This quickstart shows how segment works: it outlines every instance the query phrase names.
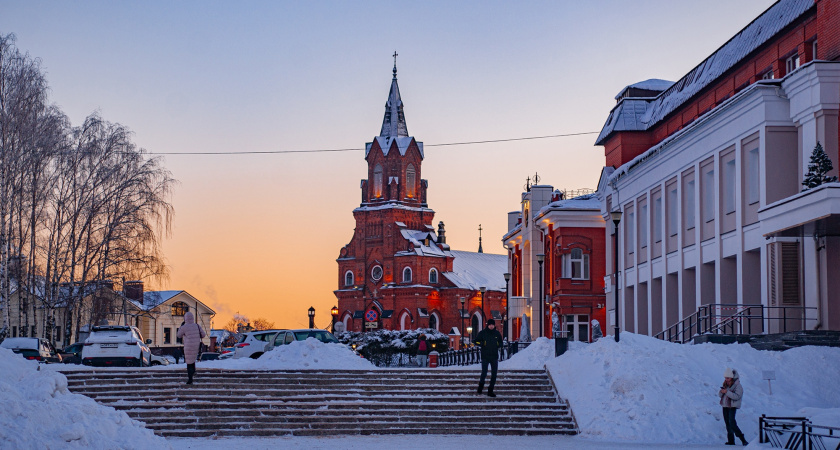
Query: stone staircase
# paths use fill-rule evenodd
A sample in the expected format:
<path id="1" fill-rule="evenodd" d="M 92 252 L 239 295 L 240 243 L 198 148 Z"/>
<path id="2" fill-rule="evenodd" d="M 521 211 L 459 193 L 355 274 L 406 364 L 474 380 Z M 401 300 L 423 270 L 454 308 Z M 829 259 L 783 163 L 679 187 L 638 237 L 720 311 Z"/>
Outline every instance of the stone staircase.
<path id="1" fill-rule="evenodd" d="M 500 371 L 495 390 L 496 398 L 475 394 L 479 373 L 475 371 L 436 369 L 350 371 L 328 370 L 293 371 L 264 371 L 199 369 L 194 385 L 185 385 L 185 370 L 91 370 L 65 373 L 70 391 L 88 396 L 100 403 L 122 410 L 160 435 L 176 437 L 297 435 L 308 436 L 391 434 L 553 435 L 579 433 L 567 401 L 558 398 L 546 371 Z"/>

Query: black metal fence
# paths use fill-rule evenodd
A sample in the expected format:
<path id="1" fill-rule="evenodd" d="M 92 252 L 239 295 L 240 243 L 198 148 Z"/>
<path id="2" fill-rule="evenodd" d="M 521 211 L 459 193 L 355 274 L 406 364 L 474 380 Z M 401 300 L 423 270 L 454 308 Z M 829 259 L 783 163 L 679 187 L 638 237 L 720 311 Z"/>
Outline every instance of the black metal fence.
<path id="1" fill-rule="evenodd" d="M 475 364 L 479 364 L 481 361 L 480 347 L 474 346 L 458 350 L 451 350 L 440 354 L 438 360 L 438 365 L 442 367 L 447 366 L 462 366 Z M 519 351 L 530 345 L 530 342 L 511 342 L 502 345 L 499 350 L 499 360 L 502 361 L 508 359 Z"/>
<path id="2" fill-rule="evenodd" d="M 840 427 L 825 426 L 812 424 L 809 419 L 802 417 L 769 417 L 762 415 L 759 419 L 759 443 L 770 443 L 772 447 L 799 450 L 797 449 L 808 450 L 815 449 L 819 450 L 840 449 Z"/>
<path id="3" fill-rule="evenodd" d="M 681 343 L 689 342 L 696 336 L 706 334 L 718 334 L 727 335 L 744 334 L 748 335 L 765 333 L 765 326 L 781 332 L 794 331 L 806 329 L 806 322 L 817 318 L 807 318 L 807 310 L 816 310 L 816 307 L 793 306 L 772 306 L 728 304 L 709 304 L 700 306 L 696 312 L 670 327 L 655 335 L 655 337 L 672 342 Z"/>
<path id="4" fill-rule="evenodd" d="M 416 355 L 405 352 L 383 352 L 381 353 L 370 354 L 366 356 L 369 361 L 378 367 L 417 367 L 418 365 Z"/>

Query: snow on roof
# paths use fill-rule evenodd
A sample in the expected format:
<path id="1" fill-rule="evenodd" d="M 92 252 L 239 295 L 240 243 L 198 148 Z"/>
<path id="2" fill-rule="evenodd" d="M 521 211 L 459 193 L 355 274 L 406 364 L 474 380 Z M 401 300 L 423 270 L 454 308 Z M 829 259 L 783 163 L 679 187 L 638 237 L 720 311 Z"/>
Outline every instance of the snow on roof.
<path id="1" fill-rule="evenodd" d="M 414 137 L 407 136 L 389 137 L 377 136 L 375 139 L 385 156 L 388 155 L 392 145 L 395 141 L 401 156 L 404 156 L 411 143 L 414 139 Z M 421 158 L 424 158 L 424 153 L 423 142 L 415 141 L 421 156 Z M 372 147 L 373 142 L 366 143 L 365 155 L 366 159 Z"/>
<path id="2" fill-rule="evenodd" d="M 131 299 L 130 301 L 139 308 L 147 311 L 152 309 L 174 297 L 184 291 L 182 290 L 170 290 L 166 291 L 147 291 L 143 293 L 143 300 L 142 304 L 135 300 Z"/>
<path id="3" fill-rule="evenodd" d="M 432 209 L 424 207 L 416 207 L 408 206 L 398 203 L 386 203 L 384 204 L 371 205 L 365 206 L 361 206 L 353 210 L 353 212 L 362 211 L 371 211 L 391 209 L 398 209 L 410 211 L 435 212 Z"/>
<path id="4" fill-rule="evenodd" d="M 550 211 L 559 210 L 595 210 L 600 211 L 601 205 L 596 193 L 591 193 L 568 199 L 566 199 L 553 202 L 540 209 L 536 217 L 541 216 Z"/>
<path id="5" fill-rule="evenodd" d="M 782 30 L 796 20 L 815 5 L 814 0 L 780 0 L 754 20 L 712 54 L 670 87 L 655 98 L 646 100 L 627 98 L 620 101 L 612 111 L 596 141 L 596 145 L 602 145 L 608 136 L 617 131 L 643 131 L 654 126 L 724 74 Z M 646 110 L 640 115 L 642 107 Z"/>
<path id="6" fill-rule="evenodd" d="M 494 291 L 505 291 L 505 282 L 503 274 L 507 272 L 507 256 L 494 254 L 459 251 L 450 251 L 454 257 L 453 272 L 443 272 L 444 276 L 458 288 L 477 290 L 482 286 Z"/>
<path id="7" fill-rule="evenodd" d="M 616 100 L 620 99 L 625 92 L 629 89 L 635 89 L 661 92 L 669 88 L 675 82 L 661 79 L 649 79 L 626 86 L 617 94 L 615 98 Z"/>
<path id="8" fill-rule="evenodd" d="M 399 252 L 395 255 L 403 256 L 410 255 L 443 257 L 451 256 L 450 252 L 439 247 L 437 243 L 437 238 L 434 232 L 408 229 L 401 229 L 400 231 L 403 237 L 413 245 L 413 249 Z M 428 237 L 429 245 L 425 242 Z"/>

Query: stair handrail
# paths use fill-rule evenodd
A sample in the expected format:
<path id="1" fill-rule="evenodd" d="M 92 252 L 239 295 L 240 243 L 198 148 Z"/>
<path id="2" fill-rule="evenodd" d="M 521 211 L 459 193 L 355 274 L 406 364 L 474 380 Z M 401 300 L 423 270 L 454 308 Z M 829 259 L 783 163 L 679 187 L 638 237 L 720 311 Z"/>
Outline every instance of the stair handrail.
<path id="1" fill-rule="evenodd" d="M 837 445 L 834 449 L 840 449 L 840 427 L 820 425 L 815 425 L 806 417 L 769 417 L 763 414 L 759 419 L 759 443 L 770 443 L 772 447 L 790 449 L 827 449 L 825 440 L 837 440 Z M 785 442 L 781 441 L 786 437 Z"/>

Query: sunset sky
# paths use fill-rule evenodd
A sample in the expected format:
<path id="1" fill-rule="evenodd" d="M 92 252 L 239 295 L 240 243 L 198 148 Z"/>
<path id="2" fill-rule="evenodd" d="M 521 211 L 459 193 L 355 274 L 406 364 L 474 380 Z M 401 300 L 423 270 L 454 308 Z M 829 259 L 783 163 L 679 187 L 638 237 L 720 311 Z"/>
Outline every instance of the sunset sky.
<path id="1" fill-rule="evenodd" d="M 338 279 L 336 259 L 340 248 L 350 241 L 355 226 L 351 211 L 361 203 L 359 181 L 367 176 L 363 148 L 380 130 L 395 51 L 409 134 L 427 145 L 422 176 L 429 181 L 428 204 L 446 225 L 447 242 L 456 250 L 478 250 L 478 224 L 482 224 L 484 252 L 501 253 L 508 211 L 517 210 L 525 179 L 538 171 L 543 183 L 567 189 L 595 188 L 604 161 L 603 148 L 594 146 L 595 135 L 474 145 L 433 146 L 439 144 L 599 131 L 623 86 L 649 78 L 678 79 L 774 2 L 768 0 L 683 2 L 664 1 L 508 2 L 224 2 L 218 1 L 76 2 L 0 0 L 0 33 L 16 33 L 18 47 L 41 59 L 51 88 L 51 98 L 78 126 L 93 111 L 133 129 L 135 143 L 153 153 L 352 149 L 356 151 L 250 155 L 166 155 L 164 164 L 178 181 L 172 200 L 176 213 L 173 234 L 163 243 L 172 278 L 146 288 L 185 290 L 218 311 L 214 325 L 219 328 L 236 312 L 273 321 L 277 327 L 306 327 L 308 307 L 316 307 L 316 326 L 327 327 Z"/>

